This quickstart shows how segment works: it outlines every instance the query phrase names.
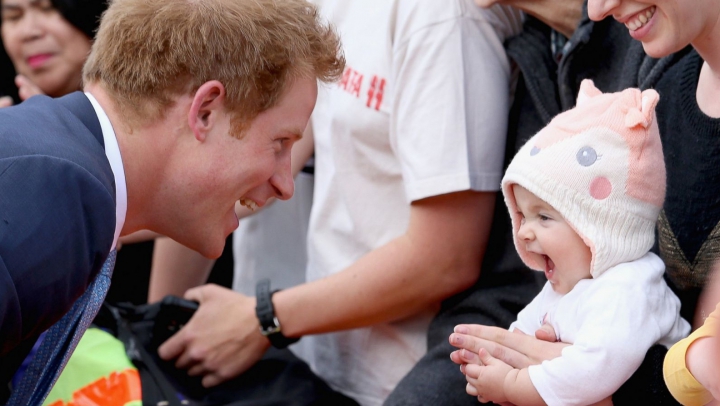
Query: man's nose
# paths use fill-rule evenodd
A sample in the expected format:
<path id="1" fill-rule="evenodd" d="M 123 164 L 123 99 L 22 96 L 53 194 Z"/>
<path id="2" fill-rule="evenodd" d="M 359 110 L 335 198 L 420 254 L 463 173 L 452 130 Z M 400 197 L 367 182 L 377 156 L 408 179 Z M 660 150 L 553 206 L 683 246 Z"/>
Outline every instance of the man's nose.
<path id="1" fill-rule="evenodd" d="M 588 0 L 588 15 L 591 20 L 598 21 L 602 20 L 613 13 L 611 12 L 621 4 L 622 0 Z"/>
<path id="2" fill-rule="evenodd" d="M 288 200 L 294 195 L 294 181 L 291 170 L 290 165 L 289 164 L 285 165 L 271 177 L 270 182 L 275 192 L 277 198 L 283 200 Z"/>

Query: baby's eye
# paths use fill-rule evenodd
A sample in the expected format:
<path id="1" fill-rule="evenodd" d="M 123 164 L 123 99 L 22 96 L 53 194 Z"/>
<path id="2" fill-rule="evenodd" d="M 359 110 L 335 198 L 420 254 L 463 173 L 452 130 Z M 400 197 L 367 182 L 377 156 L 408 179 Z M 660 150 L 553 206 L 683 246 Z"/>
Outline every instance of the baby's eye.
<path id="1" fill-rule="evenodd" d="M 542 214 L 538 215 L 538 216 L 541 221 L 545 221 L 550 220 L 550 218 Z"/>
<path id="2" fill-rule="evenodd" d="M 591 147 L 585 146 L 580 149 L 577 154 L 576 158 L 579 164 L 586 167 L 590 166 L 597 161 L 597 154 L 595 150 Z"/>

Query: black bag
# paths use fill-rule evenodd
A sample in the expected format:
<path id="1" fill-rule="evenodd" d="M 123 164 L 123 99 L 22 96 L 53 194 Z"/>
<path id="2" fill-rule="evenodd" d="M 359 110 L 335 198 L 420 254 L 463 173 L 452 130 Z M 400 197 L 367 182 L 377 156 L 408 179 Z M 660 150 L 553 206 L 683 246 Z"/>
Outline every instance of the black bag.
<path id="1" fill-rule="evenodd" d="M 189 377 L 184 370 L 174 368 L 174 361 L 167 362 L 158 357 L 157 348 L 164 338 L 153 337 L 168 324 L 167 306 L 160 303 L 145 305 L 119 304 L 115 306 L 105 303 L 94 321 L 95 325 L 111 332 L 125 345 L 126 353 L 140 373 L 143 405 L 196 406 L 226 405 L 231 406 L 263 406 L 280 405 L 295 406 L 320 405 L 357 406 L 357 402 L 332 389 L 320 378 L 311 371 L 308 365 L 296 357 L 288 350 L 271 348 L 260 361 L 243 374 L 231 380 L 212 388 L 204 388 L 201 384 L 201 377 Z M 156 329 L 156 321 L 161 325 Z"/>

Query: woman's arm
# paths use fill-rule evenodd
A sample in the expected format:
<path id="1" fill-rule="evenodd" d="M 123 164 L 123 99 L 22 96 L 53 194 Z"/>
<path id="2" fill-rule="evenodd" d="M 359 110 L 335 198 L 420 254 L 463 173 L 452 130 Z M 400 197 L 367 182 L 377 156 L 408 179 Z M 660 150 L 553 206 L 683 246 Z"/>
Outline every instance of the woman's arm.
<path id="1" fill-rule="evenodd" d="M 451 354 L 451 359 L 458 364 L 467 363 L 480 363 L 478 354 L 481 349 L 485 349 L 490 355 L 515 368 L 519 369 L 538 364 L 545 360 L 550 360 L 560 356 L 564 348 L 570 345 L 565 343 L 542 341 L 530 335 L 512 333 L 504 328 L 478 325 L 458 325 L 450 336 L 450 344 L 463 351 L 456 351 Z"/>
<path id="2" fill-rule="evenodd" d="M 554 0 L 475 0 L 475 3 L 482 7 L 489 7 L 496 3 L 510 6 L 518 9 L 539 19 L 568 38 L 572 36 L 580 22 L 582 15 L 583 0 L 560 1 Z"/>

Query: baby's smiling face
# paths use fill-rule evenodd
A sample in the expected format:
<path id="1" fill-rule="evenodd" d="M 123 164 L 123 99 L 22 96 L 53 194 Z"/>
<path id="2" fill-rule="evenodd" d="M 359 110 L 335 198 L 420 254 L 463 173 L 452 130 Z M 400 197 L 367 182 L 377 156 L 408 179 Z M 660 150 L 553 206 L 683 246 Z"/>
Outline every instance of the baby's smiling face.
<path id="1" fill-rule="evenodd" d="M 554 291 L 561 294 L 567 294 L 581 279 L 591 279 L 590 269 L 592 256 L 591 250 L 577 233 L 554 208 L 521 186 L 514 184 L 512 189 L 521 223 L 517 233 L 517 239 L 520 244 L 524 244 L 526 252 L 533 257 L 536 264 L 544 264 L 544 272 Z"/>

